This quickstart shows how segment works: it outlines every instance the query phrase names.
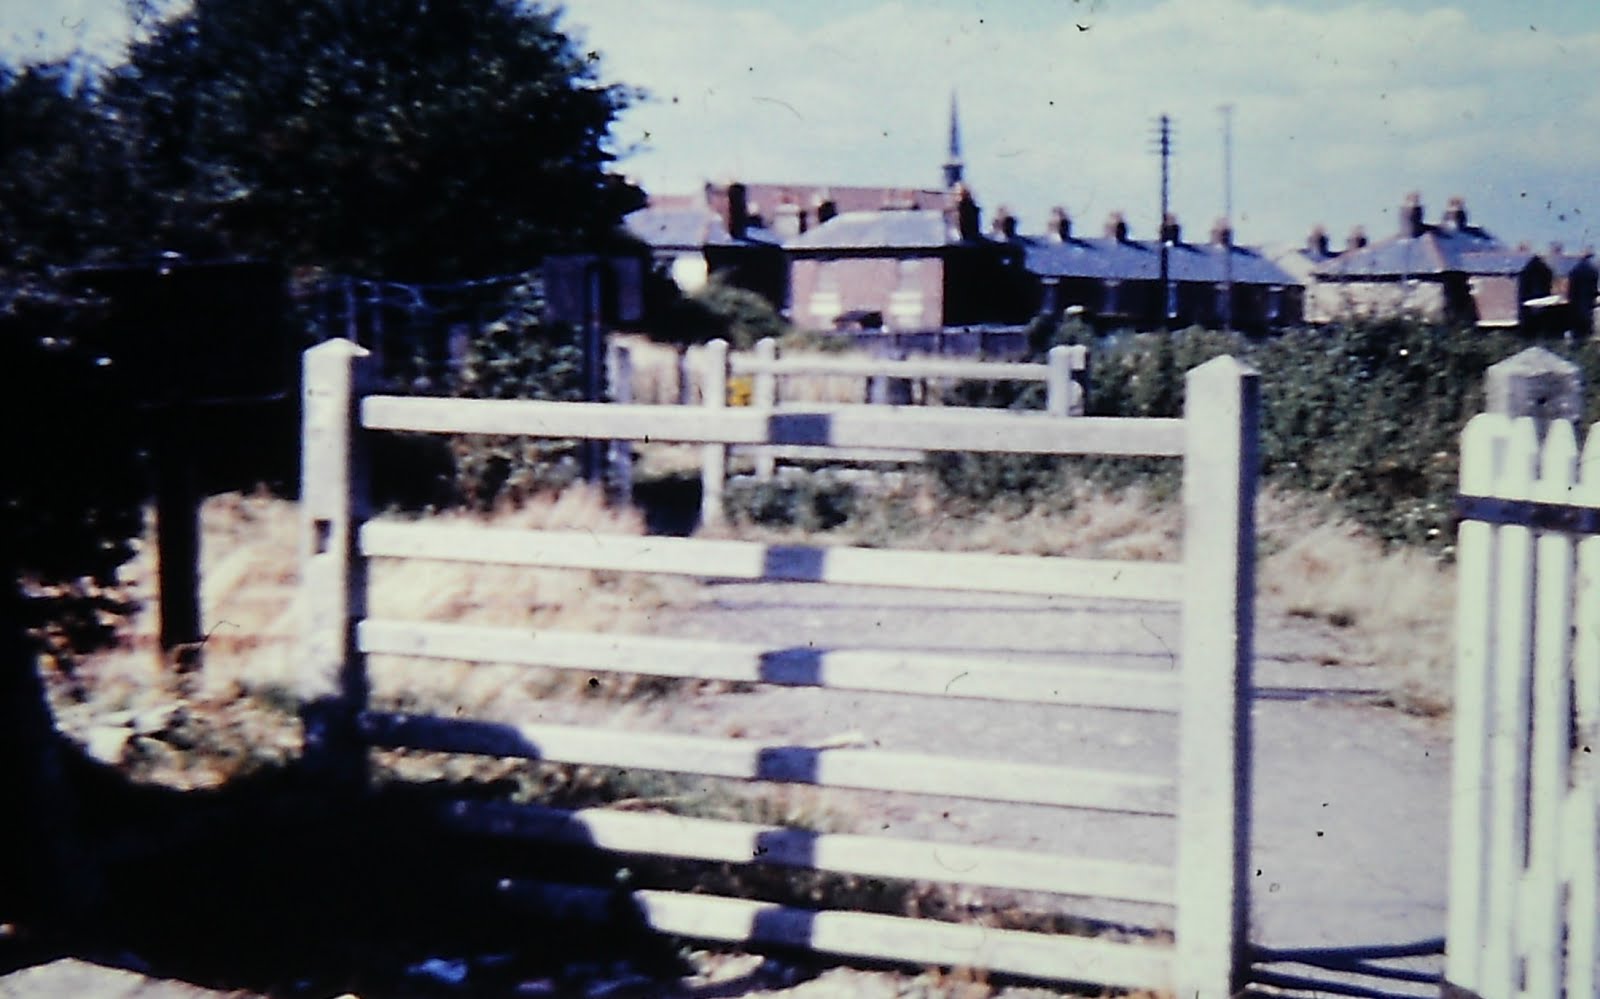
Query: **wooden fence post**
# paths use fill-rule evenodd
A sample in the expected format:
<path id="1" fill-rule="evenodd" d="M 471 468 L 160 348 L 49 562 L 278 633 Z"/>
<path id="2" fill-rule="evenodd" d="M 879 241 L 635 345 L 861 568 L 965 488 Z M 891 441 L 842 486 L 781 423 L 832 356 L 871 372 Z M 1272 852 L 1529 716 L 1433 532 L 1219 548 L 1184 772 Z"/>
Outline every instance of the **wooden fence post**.
<path id="1" fill-rule="evenodd" d="M 722 525 L 725 521 L 724 493 L 726 482 L 728 447 L 721 444 L 705 444 L 702 453 L 701 526 Z M 728 342 L 717 338 L 704 345 L 701 361 L 703 384 L 703 403 L 707 408 L 718 409 L 726 408 L 728 395 Z"/>
<path id="2" fill-rule="evenodd" d="M 1486 411 L 1512 417 L 1533 417 L 1540 440 L 1552 419 L 1562 419 L 1577 423 L 1583 416 L 1584 391 L 1580 369 L 1574 364 L 1543 348 L 1532 347 L 1489 367 L 1486 372 Z"/>
<path id="3" fill-rule="evenodd" d="M 1186 378 L 1185 446 L 1183 483 L 1185 595 L 1182 607 L 1182 639 L 1176 938 L 1176 994 L 1184 999 L 1227 999 L 1243 986 L 1247 968 L 1251 789 L 1250 709 L 1252 681 L 1255 540 L 1254 505 L 1258 471 L 1257 447 L 1259 388 L 1258 373 L 1231 357 L 1219 357 L 1189 372 Z"/>
<path id="4" fill-rule="evenodd" d="M 755 373 L 753 380 L 752 405 L 756 408 L 770 410 L 775 409 L 778 401 L 778 375 L 770 370 Z M 755 475 L 758 481 L 769 481 L 774 477 L 776 469 L 775 454 L 771 448 L 763 447 L 756 450 Z M 757 361 L 764 363 L 775 363 L 777 359 L 777 341 L 772 338 L 763 338 L 754 345 L 754 354 Z"/>
<path id="5" fill-rule="evenodd" d="M 613 440 L 608 443 L 606 487 L 608 501 L 614 504 L 631 504 L 633 491 L 633 441 Z M 612 403 L 627 404 L 633 401 L 633 368 L 631 351 L 623 344 L 611 340 L 607 347 L 606 363 L 607 397 Z"/>
<path id="6" fill-rule="evenodd" d="M 358 715 L 366 706 L 368 686 L 364 658 L 355 641 L 355 625 L 366 613 L 367 583 L 366 562 L 359 549 L 359 530 L 369 513 L 365 455 L 359 425 L 359 401 L 370 380 L 372 359 L 368 351 L 347 340 L 337 339 L 313 347 L 304 354 L 303 454 L 300 517 L 303 628 L 298 655 L 300 697 L 305 728 L 305 763 L 317 775 L 343 786 L 359 788 L 365 781 L 366 753 L 357 728 Z"/>
<path id="7" fill-rule="evenodd" d="M 1047 357 L 1047 412 L 1054 416 L 1084 416 L 1086 403 L 1087 347 L 1080 345 L 1075 346 L 1057 345 L 1049 350 Z"/>

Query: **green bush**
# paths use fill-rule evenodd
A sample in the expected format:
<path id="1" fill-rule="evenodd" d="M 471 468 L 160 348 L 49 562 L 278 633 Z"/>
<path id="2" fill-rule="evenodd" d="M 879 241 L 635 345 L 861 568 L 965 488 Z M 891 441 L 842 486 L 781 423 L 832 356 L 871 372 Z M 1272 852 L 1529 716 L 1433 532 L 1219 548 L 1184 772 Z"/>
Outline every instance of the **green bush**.
<path id="1" fill-rule="evenodd" d="M 1039 353 L 1058 343 L 1090 342 L 1090 389 L 1085 409 L 1090 416 L 1173 417 L 1183 414 L 1185 372 L 1217 356 L 1231 353 L 1260 370 L 1262 401 L 1260 434 L 1262 473 L 1271 482 L 1323 497 L 1388 542 L 1420 545 L 1445 553 L 1453 540 L 1453 506 L 1458 479 L 1460 434 L 1466 422 L 1483 408 L 1485 369 L 1531 344 L 1525 337 L 1395 317 L 1300 329 L 1262 340 L 1197 328 L 1171 333 L 1117 333 L 1093 339 L 1080 321 L 1040 322 L 1030 330 L 1031 344 Z M 1138 481 L 1157 496 L 1177 494 L 1176 463 L 1138 459 L 1046 459 L 1029 456 L 949 455 L 933 460 L 935 478 L 946 497 L 967 504 L 1048 504 L 1075 479 L 1090 478 L 1114 488 Z M 1581 366 L 1587 388 L 1586 426 L 1600 420 L 1600 341 L 1541 343 Z M 961 385 L 946 397 L 953 404 L 1039 408 L 1038 388 Z"/>
<path id="2" fill-rule="evenodd" d="M 466 398 L 577 401 L 584 397 L 582 333 L 568 326 L 543 322 L 543 288 L 535 281 L 513 287 L 500 304 L 499 315 L 479 329 L 466 352 L 456 380 L 456 395 Z M 456 435 L 451 442 L 457 500 L 475 509 L 487 509 L 501 502 L 518 503 L 532 495 L 567 485 L 579 475 L 576 443 L 571 441 L 524 437 Z"/>

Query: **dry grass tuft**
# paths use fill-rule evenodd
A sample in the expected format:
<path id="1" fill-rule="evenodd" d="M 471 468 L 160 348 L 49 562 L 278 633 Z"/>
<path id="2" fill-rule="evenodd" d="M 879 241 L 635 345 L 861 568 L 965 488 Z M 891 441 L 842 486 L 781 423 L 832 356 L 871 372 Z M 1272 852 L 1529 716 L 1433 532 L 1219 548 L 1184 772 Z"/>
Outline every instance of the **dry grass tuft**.
<path id="1" fill-rule="evenodd" d="M 1454 568 L 1415 548 L 1386 548 L 1363 529 L 1349 521 L 1321 513 L 1300 498 L 1269 490 L 1262 497 L 1258 520 L 1262 555 L 1259 572 L 1259 593 L 1267 606 L 1292 616 L 1316 620 L 1347 632 L 1362 662 L 1385 667 L 1396 705 L 1417 714 L 1434 715 L 1448 711 L 1453 678 L 1455 591 Z"/>
<path id="2" fill-rule="evenodd" d="M 185 671 L 166 661 L 158 649 L 153 531 L 145 537 L 123 576 L 146 603 L 124 628 L 118 646 L 91 657 L 70 675 L 53 670 L 50 684 L 59 725 L 106 763 L 127 764 L 135 776 L 181 786 L 212 786 L 252 769 L 280 764 L 298 752 L 300 733 L 295 711 L 298 559 L 297 507 L 266 495 L 211 497 L 202 509 L 202 614 L 207 634 L 197 668 Z M 652 613 L 693 589 L 687 582 L 599 573 L 381 560 L 373 565 L 369 606 L 374 616 L 540 627 L 641 629 Z M 371 668 L 376 704 L 420 711 L 497 716 L 524 711 L 533 700 L 559 694 L 632 698 L 662 693 L 673 685 L 651 678 L 574 675 L 553 671 L 373 657 Z M 642 520 L 636 511 L 609 508 L 595 491 L 578 487 L 487 517 L 494 526 L 642 534 Z M 443 520 L 474 520 L 466 514 L 444 514 Z"/>

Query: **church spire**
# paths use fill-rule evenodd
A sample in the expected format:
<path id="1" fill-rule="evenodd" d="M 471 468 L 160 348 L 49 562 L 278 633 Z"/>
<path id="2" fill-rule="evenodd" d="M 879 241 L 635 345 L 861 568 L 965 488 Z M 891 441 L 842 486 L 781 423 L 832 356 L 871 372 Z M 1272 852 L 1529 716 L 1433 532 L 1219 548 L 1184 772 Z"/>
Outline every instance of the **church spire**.
<path id="1" fill-rule="evenodd" d="M 948 156 L 943 168 L 945 189 L 952 189 L 963 181 L 963 167 L 956 94 L 952 90 L 950 106 Z"/>

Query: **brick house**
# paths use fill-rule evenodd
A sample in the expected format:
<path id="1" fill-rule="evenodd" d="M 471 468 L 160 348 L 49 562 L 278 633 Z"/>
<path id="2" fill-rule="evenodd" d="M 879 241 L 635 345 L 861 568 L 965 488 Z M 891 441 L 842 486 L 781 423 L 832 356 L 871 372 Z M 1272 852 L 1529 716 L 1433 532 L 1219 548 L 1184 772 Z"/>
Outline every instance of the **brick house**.
<path id="1" fill-rule="evenodd" d="M 1235 245 L 1231 229 L 1219 221 L 1204 244 L 1184 241 L 1178 220 L 1168 217 L 1158 240 L 1134 240 L 1121 213 L 1112 213 L 1099 237 L 1075 235 L 1068 214 L 1056 208 L 1044 236 L 1020 237 L 1029 303 L 1037 314 L 1058 314 L 1071 308 L 1101 329 L 1232 325 L 1243 330 L 1277 328 L 1301 321 L 1301 283 L 1254 248 Z M 1169 286 L 1161 283 L 1161 255 L 1165 243 Z"/>
<path id="2" fill-rule="evenodd" d="M 1530 305 L 1552 294 L 1553 268 L 1531 250 L 1508 247 L 1483 228 L 1470 224 L 1463 199 L 1452 198 L 1439 224 L 1426 223 L 1421 198 L 1413 193 L 1399 206 L 1400 227 L 1393 237 L 1348 249 L 1313 266 L 1311 274 L 1333 315 L 1408 312 L 1430 320 L 1465 323 L 1486 327 L 1525 327 L 1533 318 Z"/>
<path id="3" fill-rule="evenodd" d="M 1018 304 L 1003 293 L 1011 286 L 1022 256 L 1020 247 L 985 238 L 978 230 L 978 209 L 965 189 L 959 187 L 942 210 L 916 208 L 842 213 L 784 244 L 790 260 L 790 320 L 802 328 L 831 329 L 844 317 L 891 331 L 925 331 L 960 325 L 1015 321 Z"/>

